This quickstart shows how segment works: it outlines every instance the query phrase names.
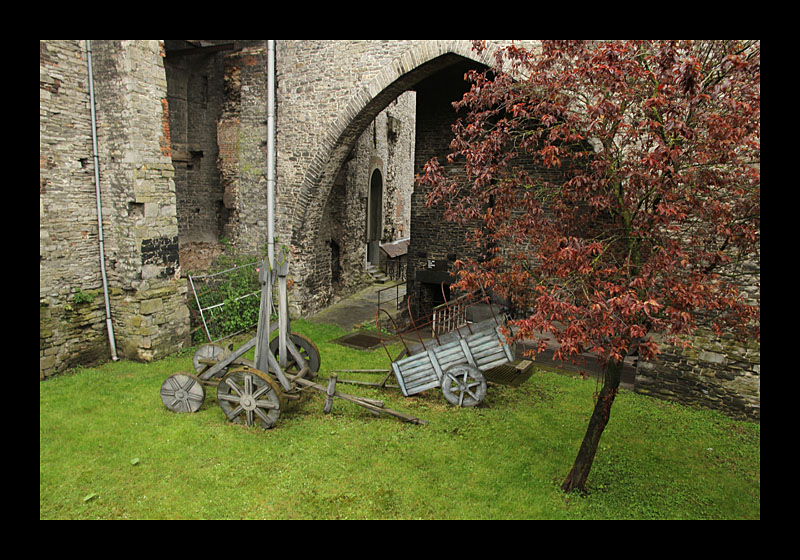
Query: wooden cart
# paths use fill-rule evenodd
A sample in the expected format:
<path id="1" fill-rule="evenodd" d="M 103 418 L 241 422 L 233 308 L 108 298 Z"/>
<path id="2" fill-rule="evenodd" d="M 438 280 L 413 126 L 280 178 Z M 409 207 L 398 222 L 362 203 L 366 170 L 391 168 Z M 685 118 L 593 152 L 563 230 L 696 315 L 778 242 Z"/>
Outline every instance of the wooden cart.
<path id="1" fill-rule="evenodd" d="M 482 291 L 478 294 L 468 294 L 436 308 L 428 321 L 412 322 L 412 330 L 419 340 L 419 344 L 407 345 L 406 340 L 409 331 L 394 337 L 403 343 L 404 351 L 393 361 L 388 351 L 392 370 L 404 396 L 410 396 L 432 388 L 440 387 L 446 400 L 452 404 L 463 407 L 475 406 L 483 400 L 487 391 L 487 376 L 509 372 L 516 373 L 514 384 L 529 377 L 532 364 L 528 361 L 515 362 L 513 345 L 508 342 L 504 329 L 506 319 L 495 315 L 489 298 Z M 486 304 L 493 315 L 489 318 L 471 324 L 467 318 L 469 308 Z M 420 331 L 430 327 L 433 338 L 425 342 L 422 337 Z M 380 309 L 376 321 L 380 333 Z M 393 339 L 382 340 L 384 346 Z"/>

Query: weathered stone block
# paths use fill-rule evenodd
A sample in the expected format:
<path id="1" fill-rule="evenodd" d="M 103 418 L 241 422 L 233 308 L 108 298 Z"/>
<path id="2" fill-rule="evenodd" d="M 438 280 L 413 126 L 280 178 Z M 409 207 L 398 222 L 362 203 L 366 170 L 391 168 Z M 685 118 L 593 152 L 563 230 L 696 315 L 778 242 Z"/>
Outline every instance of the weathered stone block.
<path id="1" fill-rule="evenodd" d="M 164 309 L 163 302 L 161 298 L 151 299 L 142 301 L 140 305 L 140 312 L 142 315 L 146 315 L 158 312 Z"/>

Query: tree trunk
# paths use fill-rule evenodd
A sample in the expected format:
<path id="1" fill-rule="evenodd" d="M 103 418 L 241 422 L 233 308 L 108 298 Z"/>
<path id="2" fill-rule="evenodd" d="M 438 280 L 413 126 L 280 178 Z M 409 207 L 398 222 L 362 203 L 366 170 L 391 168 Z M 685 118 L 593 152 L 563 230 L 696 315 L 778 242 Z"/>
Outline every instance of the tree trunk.
<path id="1" fill-rule="evenodd" d="M 577 489 L 585 493 L 585 486 L 601 436 L 608 422 L 611 408 L 619 386 L 623 365 L 623 361 L 618 362 L 611 362 L 606 369 L 605 380 L 598 398 L 585 435 L 572 469 L 562 484 L 562 490 L 566 492 Z"/>

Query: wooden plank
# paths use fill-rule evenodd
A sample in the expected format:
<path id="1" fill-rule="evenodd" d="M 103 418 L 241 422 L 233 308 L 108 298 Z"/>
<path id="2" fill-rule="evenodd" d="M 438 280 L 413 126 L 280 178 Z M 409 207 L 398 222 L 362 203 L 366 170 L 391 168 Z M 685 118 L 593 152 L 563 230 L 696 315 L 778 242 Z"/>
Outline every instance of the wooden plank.
<path id="1" fill-rule="evenodd" d="M 468 363 L 466 357 L 461 353 L 451 357 L 447 360 L 440 360 L 439 363 L 440 367 L 443 372 L 455 365 L 464 363 Z"/>
<path id="2" fill-rule="evenodd" d="M 501 350 L 492 354 L 488 354 L 479 359 L 476 359 L 476 365 L 481 367 L 488 363 L 500 360 L 507 361 L 507 357 L 505 353 Z"/>
<path id="3" fill-rule="evenodd" d="M 481 342 L 479 341 L 498 340 L 497 333 L 496 329 L 487 330 L 478 332 L 466 338 L 466 339 L 471 345 Z"/>
<path id="4" fill-rule="evenodd" d="M 472 355 L 476 360 L 482 356 L 486 356 L 490 354 L 494 354 L 499 352 L 503 352 L 503 348 L 500 344 L 494 343 L 496 344 L 490 344 L 487 346 L 483 346 L 480 350 L 472 349 Z"/>
<path id="5" fill-rule="evenodd" d="M 460 340 L 456 340 L 446 345 L 440 346 L 432 349 L 435 354 L 440 361 L 445 357 L 449 356 L 453 354 L 461 354 L 461 349 Z"/>
<path id="6" fill-rule="evenodd" d="M 404 421 L 419 424 L 427 424 L 428 422 L 410 415 L 394 410 L 372 404 L 369 399 L 364 398 L 335 391 L 334 396 L 358 405 L 371 411 L 389 415 L 396 417 Z M 313 388 L 321 392 L 327 393 L 327 388 L 323 386 L 300 377 L 292 378 L 296 383 Z"/>
<path id="7" fill-rule="evenodd" d="M 499 348 L 494 348 L 477 355 L 474 355 L 474 358 L 477 363 L 485 362 L 487 359 L 497 355 L 501 355 L 506 356 L 502 349 L 498 347 Z"/>
<path id="8" fill-rule="evenodd" d="M 509 362 L 514 360 L 513 351 L 510 345 L 505 343 L 505 337 L 502 333 L 499 326 L 496 329 L 498 336 L 503 343 L 503 348 L 505 352 Z"/>
<path id="9" fill-rule="evenodd" d="M 426 371 L 431 369 L 432 365 L 429 358 L 425 363 L 420 364 L 415 366 L 411 368 L 400 368 L 402 375 L 407 378 L 416 374 L 422 371 Z"/>
<path id="10" fill-rule="evenodd" d="M 394 372 L 402 393 L 405 396 L 409 396 L 407 392 L 403 378 L 396 363 L 392 361 L 391 366 Z"/>
<path id="11" fill-rule="evenodd" d="M 478 366 L 478 368 L 482 371 L 488 370 L 508 363 L 505 354 L 501 359 Z"/>
<path id="12" fill-rule="evenodd" d="M 467 360 L 471 365 L 475 366 L 475 363 L 473 358 L 469 347 L 467 343 L 464 339 L 461 339 L 460 341 L 462 349 Z"/>
<path id="13" fill-rule="evenodd" d="M 270 315 L 269 304 L 272 300 L 272 274 L 270 269 L 271 265 L 266 259 L 260 262 L 260 266 L 258 279 L 261 284 L 258 321 L 256 338 L 257 342 L 255 350 L 254 361 L 257 369 L 266 373 L 269 368 L 269 362 L 267 356 L 270 352 L 269 347 L 269 340 L 271 332 Z"/>
<path id="14" fill-rule="evenodd" d="M 427 361 L 429 359 L 426 352 L 422 352 L 395 362 L 401 370 L 403 370 L 409 367 L 414 367 L 414 365 L 423 362 Z"/>
<path id="15" fill-rule="evenodd" d="M 399 385 L 388 384 L 384 382 L 386 381 L 380 383 L 376 382 L 370 382 L 355 380 L 342 379 L 338 379 L 337 383 L 341 383 L 358 385 L 374 387 L 385 388 L 399 388 Z"/>
<path id="16" fill-rule="evenodd" d="M 439 380 L 434 370 L 432 368 L 429 371 L 418 374 L 411 378 L 405 377 L 404 381 L 408 389 L 421 383 L 425 383 Z"/>
<path id="17" fill-rule="evenodd" d="M 413 387 L 409 391 L 409 396 L 419 393 L 432 388 L 440 387 L 441 385 L 438 380 L 428 383 Z"/>
<path id="18" fill-rule="evenodd" d="M 421 379 L 438 379 L 435 370 L 431 367 L 429 369 L 415 373 L 415 374 L 410 376 L 404 375 L 403 377 L 406 387 L 408 387 L 412 384 L 417 382 Z"/>
<path id="19" fill-rule="evenodd" d="M 343 373 L 388 373 L 392 370 L 384 369 L 338 369 L 336 370 L 331 370 L 332 372 Z"/>
<path id="20" fill-rule="evenodd" d="M 467 342 L 472 349 L 484 346 L 487 344 L 495 344 L 499 345 L 500 343 L 497 337 L 492 333 L 491 335 L 483 336 L 470 339 L 467 339 Z"/>
<path id="21" fill-rule="evenodd" d="M 477 348 L 486 346 L 488 344 L 500 344 L 493 332 L 485 335 L 476 337 L 468 338 L 466 340 L 469 346 L 473 350 Z"/>
<path id="22" fill-rule="evenodd" d="M 428 354 L 430 358 L 433 368 L 440 383 L 442 378 L 443 374 L 436 356 L 432 350 L 428 350 Z"/>
<path id="23" fill-rule="evenodd" d="M 330 375 L 329 382 L 327 388 L 325 401 L 323 409 L 323 412 L 327 414 L 330 413 L 332 407 L 335 390 L 337 379 L 337 374 L 332 372 Z"/>

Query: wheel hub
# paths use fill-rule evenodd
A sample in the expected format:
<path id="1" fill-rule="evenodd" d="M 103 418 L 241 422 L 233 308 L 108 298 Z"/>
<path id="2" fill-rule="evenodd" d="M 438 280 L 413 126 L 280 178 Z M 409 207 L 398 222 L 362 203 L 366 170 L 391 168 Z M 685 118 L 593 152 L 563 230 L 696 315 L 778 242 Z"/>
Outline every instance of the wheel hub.
<path id="1" fill-rule="evenodd" d="M 244 409 L 250 411 L 256 408 L 255 400 L 248 395 L 244 395 L 241 399 L 239 403 Z"/>

